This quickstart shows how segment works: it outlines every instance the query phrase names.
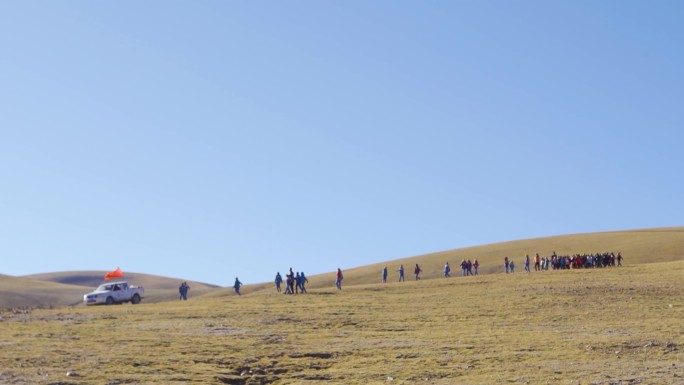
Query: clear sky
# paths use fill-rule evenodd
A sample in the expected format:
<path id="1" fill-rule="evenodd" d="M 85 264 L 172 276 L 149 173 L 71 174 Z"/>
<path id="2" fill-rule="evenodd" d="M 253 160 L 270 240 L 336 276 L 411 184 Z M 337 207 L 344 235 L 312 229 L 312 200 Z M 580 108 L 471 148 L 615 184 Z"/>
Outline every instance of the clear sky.
<path id="1" fill-rule="evenodd" d="M 571 233 L 683 225 L 684 113 L 684 1 L 123 1 L 0 1 L 0 273 L 15 275 L 68 270 L 124 270 L 197 280 L 227 286 L 238 276 L 245 283 L 264 282 L 291 267 L 310 275 L 437 251 L 501 241 Z"/>

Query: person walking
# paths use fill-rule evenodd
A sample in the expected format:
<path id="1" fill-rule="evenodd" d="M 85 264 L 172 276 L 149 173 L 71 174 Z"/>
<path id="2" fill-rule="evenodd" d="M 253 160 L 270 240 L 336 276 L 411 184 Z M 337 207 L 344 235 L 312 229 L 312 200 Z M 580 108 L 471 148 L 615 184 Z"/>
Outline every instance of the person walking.
<path id="1" fill-rule="evenodd" d="M 388 269 L 386 265 L 383 269 L 382 274 L 382 283 L 384 284 L 386 283 L 388 274 Z"/>
<path id="2" fill-rule="evenodd" d="M 479 263 L 477 259 L 475 259 L 474 263 L 473 261 L 474 275 L 478 275 L 478 273 Z"/>
<path id="3" fill-rule="evenodd" d="M 403 263 L 398 270 L 399 274 L 399 282 L 401 282 L 405 281 L 404 274 L 404 270 Z"/>
<path id="4" fill-rule="evenodd" d="M 286 274 L 286 289 L 284 294 L 294 294 L 294 272 L 293 274 L 292 269 L 291 267 L 289 273 Z"/>
<path id="5" fill-rule="evenodd" d="M 279 293 L 281 292 L 281 284 L 283 280 L 283 279 L 280 273 L 278 271 L 275 278 L 275 283 L 278 294 Z"/>
<path id="6" fill-rule="evenodd" d="M 234 283 L 233 287 L 235 291 L 239 296 L 241 295 L 240 290 L 240 286 L 241 288 L 242 284 L 239 280 L 237 276 L 235 279 L 235 283 Z"/>
<path id="7" fill-rule="evenodd" d="M 301 272 L 300 275 L 300 286 L 302 293 L 307 293 L 307 291 L 305 287 L 305 284 L 308 283 L 308 279 L 305 275 L 304 272 Z"/>
<path id="8" fill-rule="evenodd" d="M 535 260 L 534 258 L 535 263 L 534 268 L 535 266 L 535 271 L 540 271 L 541 269 L 541 264 L 539 253 L 536 253 Z"/>
<path id="9" fill-rule="evenodd" d="M 422 271 L 422 270 L 417 263 L 414 269 L 415 281 L 420 280 L 420 274 Z"/>
<path id="10" fill-rule="evenodd" d="M 451 270 L 448 260 L 445 264 L 444 269 L 444 277 L 446 278 L 450 277 L 450 270 Z"/>
<path id="11" fill-rule="evenodd" d="M 525 263 L 525 271 L 529 273 L 530 273 L 530 258 L 528 254 L 527 253 L 525 260 L 524 265 Z"/>
<path id="12" fill-rule="evenodd" d="M 337 286 L 338 290 L 341 290 L 342 286 L 343 275 L 341 270 L 339 267 L 336 274 L 336 288 Z"/>
<path id="13" fill-rule="evenodd" d="M 505 257 L 504 262 L 505 268 L 505 272 L 508 273 L 509 273 L 509 261 L 508 257 Z"/>

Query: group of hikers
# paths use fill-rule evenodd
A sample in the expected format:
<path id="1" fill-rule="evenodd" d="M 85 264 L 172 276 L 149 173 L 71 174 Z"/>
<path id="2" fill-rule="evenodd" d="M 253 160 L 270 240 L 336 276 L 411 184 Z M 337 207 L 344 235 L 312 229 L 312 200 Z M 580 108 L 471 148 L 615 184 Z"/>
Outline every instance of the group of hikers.
<path id="1" fill-rule="evenodd" d="M 304 272 L 294 272 L 291 267 L 286 275 L 285 281 L 286 287 L 284 294 L 297 294 L 301 293 L 303 294 L 307 293 L 305 286 L 308 280 Z M 283 279 L 280 273 L 281 272 L 277 272 L 275 279 L 276 288 L 279 293 L 282 291 L 281 286 Z"/>
<path id="2" fill-rule="evenodd" d="M 550 257 L 541 257 L 538 252 L 533 259 L 527 254 L 524 261 L 524 268 L 526 272 L 531 272 L 531 263 L 536 271 L 542 271 L 550 269 L 555 270 L 587 268 L 596 268 L 614 266 L 622 266 L 623 257 L 620 252 L 616 254 L 612 252 L 589 254 L 579 254 L 560 256 L 554 251 Z M 278 271 L 275 278 L 276 291 L 282 293 L 282 283 L 285 282 L 285 289 L 284 294 L 307 294 L 306 285 L 308 280 L 304 272 L 295 272 L 290 268 L 284 279 Z M 478 275 L 479 264 L 478 260 L 463 259 L 460 265 L 463 276 L 473 276 Z M 504 261 L 504 273 L 515 273 L 515 264 L 513 260 L 505 256 Z M 186 300 L 190 286 L 184 281 L 179 288 L 180 300 Z M 338 267 L 336 274 L 335 285 L 337 289 L 342 290 L 343 271 Z M 402 263 L 397 271 L 399 282 L 405 282 L 405 269 Z M 443 273 L 445 278 L 451 277 L 451 267 L 448 261 L 444 264 Z M 412 271 L 416 280 L 420 280 L 420 275 L 423 271 L 417 263 Z M 233 287 L 236 294 L 241 295 L 239 288 L 243 285 L 236 276 Z M 381 273 L 382 283 L 387 283 L 388 273 L 388 267 L 384 266 Z"/>
<path id="3" fill-rule="evenodd" d="M 478 269 L 480 265 L 476 258 L 473 263 L 470 259 L 463 259 L 460 265 L 461 267 L 463 277 L 464 276 L 468 276 L 479 275 Z M 444 273 L 444 277 L 450 277 L 451 268 L 448 261 L 445 264 L 443 271 Z"/>
<path id="4" fill-rule="evenodd" d="M 478 275 L 479 263 L 476 258 L 473 263 L 470 259 L 463 259 L 461 263 L 462 272 L 463 276 L 472 275 Z M 405 282 L 405 269 L 402 263 L 398 270 L 398 282 Z M 420 268 L 419 264 L 415 264 L 413 272 L 415 280 L 420 280 L 420 274 L 424 271 Z M 443 273 L 445 278 L 451 277 L 451 267 L 448 261 L 444 265 Z M 387 265 L 382 270 L 382 283 L 387 283 L 388 271 Z"/>
<path id="5" fill-rule="evenodd" d="M 617 255 L 613 252 L 609 252 L 590 254 L 577 254 L 560 256 L 554 251 L 550 257 L 541 257 L 537 252 L 533 260 L 535 271 L 541 271 L 548 270 L 550 265 L 552 270 L 578 269 L 581 268 L 597 268 L 615 266 L 622 266 L 623 257 L 619 251 Z M 515 263 L 506 256 L 504 259 L 504 269 L 506 273 L 513 273 L 515 270 Z M 524 268 L 526 272 L 531 272 L 530 266 L 531 262 L 529 255 L 526 255 L 524 262 Z"/>
<path id="6" fill-rule="evenodd" d="M 188 298 L 188 292 L 190 288 L 190 286 L 186 283 L 188 282 L 184 282 L 179 286 L 179 290 L 180 300 L 187 300 Z M 240 290 L 240 288 L 243 284 L 239 281 L 238 277 L 236 277 L 235 280 L 233 287 L 236 294 L 241 295 Z"/>
<path id="7" fill-rule="evenodd" d="M 183 282 L 179 287 L 180 300 L 187 300 L 188 290 L 189 292 L 190 286 L 186 283 L 188 282 Z"/>

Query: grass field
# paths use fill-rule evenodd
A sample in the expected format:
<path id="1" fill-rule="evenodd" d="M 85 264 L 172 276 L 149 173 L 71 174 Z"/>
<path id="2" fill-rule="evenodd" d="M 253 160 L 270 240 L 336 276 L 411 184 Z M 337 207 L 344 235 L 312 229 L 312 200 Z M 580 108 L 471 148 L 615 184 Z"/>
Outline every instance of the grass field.
<path id="1" fill-rule="evenodd" d="M 241 297 L 224 292 L 219 296 L 193 297 L 188 301 L 102 307 L 71 307 L 17 311 L 4 310 L 0 315 L 0 384 L 300 384 L 304 383 L 365 384 L 684 384 L 684 284 L 684 260 L 619 267 L 615 268 L 486 275 L 351 286 L 338 291 L 326 284 L 306 295 L 287 296 L 275 293 L 273 289 L 248 292 Z"/>

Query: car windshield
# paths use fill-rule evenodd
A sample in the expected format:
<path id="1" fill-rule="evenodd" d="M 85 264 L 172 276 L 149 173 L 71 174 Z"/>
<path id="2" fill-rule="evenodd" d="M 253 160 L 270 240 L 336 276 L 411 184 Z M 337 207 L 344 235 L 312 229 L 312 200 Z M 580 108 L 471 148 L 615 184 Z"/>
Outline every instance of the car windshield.
<path id="1" fill-rule="evenodd" d="M 113 290 L 113 286 L 115 285 L 109 284 L 103 284 L 98 287 L 96 291 L 109 291 Z"/>

